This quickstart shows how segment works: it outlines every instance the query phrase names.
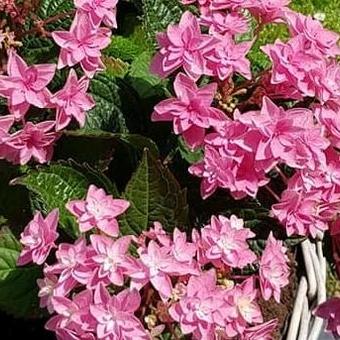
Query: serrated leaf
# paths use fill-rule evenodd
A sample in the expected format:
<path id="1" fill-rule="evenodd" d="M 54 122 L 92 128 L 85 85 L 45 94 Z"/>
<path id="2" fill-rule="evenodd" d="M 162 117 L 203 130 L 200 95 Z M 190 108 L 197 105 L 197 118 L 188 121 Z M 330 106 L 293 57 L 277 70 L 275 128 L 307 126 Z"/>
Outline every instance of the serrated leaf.
<path id="1" fill-rule="evenodd" d="M 121 228 L 124 233 L 129 233 L 138 234 L 149 227 L 152 222 L 159 221 L 168 230 L 172 230 L 177 226 L 179 227 L 187 225 L 188 213 L 188 208 L 186 196 L 186 191 L 181 189 L 178 183 L 170 171 L 159 162 L 153 158 L 147 150 L 145 150 L 142 161 L 127 186 L 123 195 L 124 198 L 130 201 L 130 207 L 124 216 L 121 220 Z"/>
<path id="2" fill-rule="evenodd" d="M 122 104 L 119 94 L 119 88 L 116 81 L 116 78 L 108 74 L 98 74 L 91 82 L 90 91 L 97 105 L 92 110 L 88 112 L 85 126 L 85 130 L 102 130 L 112 132 L 128 132 L 128 130 L 124 116 L 121 108 Z"/>
<path id="3" fill-rule="evenodd" d="M 70 236 L 75 237 L 80 233 L 73 216 L 66 210 L 65 205 L 69 200 L 76 199 L 80 199 L 84 197 L 90 184 L 84 175 L 69 166 L 59 164 L 49 165 L 51 166 L 40 167 L 36 170 L 29 171 L 27 175 L 14 180 L 12 184 L 20 184 L 25 186 L 36 195 L 36 199 L 38 199 L 44 213 L 48 213 L 55 208 L 59 208 L 60 214 L 60 224 L 63 228 Z"/>
<path id="4" fill-rule="evenodd" d="M 169 24 L 173 23 L 178 22 L 184 10 L 179 1 L 177 0 L 142 0 L 143 8 L 143 16 L 142 18 L 145 32 L 147 32 L 149 39 L 152 44 L 156 45 L 156 33 L 164 31 L 168 26 Z"/>
<path id="5" fill-rule="evenodd" d="M 28 266 L 22 267 L 17 267 L 16 262 L 20 254 L 21 248 L 20 244 L 16 239 L 12 233 L 7 227 L 3 227 L 0 231 L 0 307 L 4 312 L 15 315 L 17 317 L 32 317 L 36 311 L 38 303 L 38 291 L 36 283 L 36 279 L 41 276 L 41 271 L 39 267 Z"/>
<path id="6" fill-rule="evenodd" d="M 128 75 L 129 81 L 134 89 L 135 89 L 141 98 L 147 98 L 151 97 L 155 95 L 164 95 L 164 87 L 166 86 L 166 82 L 157 76 L 152 74 L 149 69 L 150 67 L 151 55 L 149 52 L 145 52 L 135 58 L 130 67 L 130 70 Z"/>

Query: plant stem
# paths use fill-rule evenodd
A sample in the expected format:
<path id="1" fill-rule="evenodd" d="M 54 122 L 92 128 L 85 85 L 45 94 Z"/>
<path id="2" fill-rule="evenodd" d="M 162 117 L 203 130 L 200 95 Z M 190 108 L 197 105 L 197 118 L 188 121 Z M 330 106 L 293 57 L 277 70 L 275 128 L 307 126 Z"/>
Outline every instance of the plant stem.
<path id="1" fill-rule="evenodd" d="M 276 166 L 275 169 L 280 176 L 284 183 L 287 185 L 288 183 L 289 178 L 286 176 L 279 166 Z"/>
<path id="2" fill-rule="evenodd" d="M 271 194 L 273 198 L 276 198 L 274 199 L 278 202 L 280 201 L 280 197 L 268 186 L 270 185 L 265 185 L 264 188 Z"/>

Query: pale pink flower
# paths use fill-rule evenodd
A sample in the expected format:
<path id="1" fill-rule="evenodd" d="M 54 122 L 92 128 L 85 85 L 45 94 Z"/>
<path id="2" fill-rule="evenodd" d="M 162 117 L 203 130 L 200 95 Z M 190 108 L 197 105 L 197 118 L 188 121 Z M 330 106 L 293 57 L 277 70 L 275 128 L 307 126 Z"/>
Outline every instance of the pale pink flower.
<path id="1" fill-rule="evenodd" d="M 113 28 L 117 28 L 116 13 L 116 6 L 119 0 L 74 0 L 75 7 L 89 13 L 90 16 L 95 25 L 99 25 L 103 21 L 105 25 Z"/>
<path id="2" fill-rule="evenodd" d="M 7 158 L 10 153 L 11 155 L 11 151 L 10 149 L 6 144 L 7 141 L 10 137 L 9 131 L 11 128 L 14 122 L 14 118 L 11 114 L 6 116 L 1 116 L 0 119 L 0 159 Z"/>
<path id="3" fill-rule="evenodd" d="M 244 227 L 244 223 L 242 219 L 239 219 L 233 215 L 229 219 L 221 215 L 217 217 L 213 216 L 209 225 L 206 225 L 201 231 L 203 243 L 204 243 L 206 248 L 205 255 L 208 260 L 216 264 L 220 264 L 220 261 L 226 265 L 233 268 L 242 268 L 249 264 L 253 263 L 256 259 L 256 255 L 250 250 L 247 240 L 254 237 L 256 235 L 249 229 Z"/>
<path id="4" fill-rule="evenodd" d="M 193 333 L 195 339 L 214 339 L 216 320 L 220 320 L 220 316 L 219 314 L 225 307 L 225 302 L 223 299 L 223 290 L 216 285 L 216 273 L 213 269 L 198 276 L 191 276 L 187 285 L 185 295 L 176 303 L 170 307 L 169 312 L 172 318 L 180 324 L 182 333 L 186 335 Z"/>
<path id="5" fill-rule="evenodd" d="M 43 122 L 35 124 L 28 122 L 24 125 L 23 129 L 16 132 L 10 136 L 6 142 L 6 146 L 10 147 L 11 151 L 8 153 L 6 158 L 14 163 L 17 163 L 23 165 L 27 164 L 32 158 L 41 163 L 45 163 L 52 159 L 53 151 L 53 146 L 58 137 L 58 134 L 51 130 L 55 127 L 55 121 L 43 121 Z"/>
<path id="6" fill-rule="evenodd" d="M 254 4 L 254 0 L 212 0 L 211 7 L 214 10 L 226 9 L 230 9 L 234 10 L 242 8 L 248 8 L 250 4 Z"/>
<path id="7" fill-rule="evenodd" d="M 303 35 L 306 42 L 306 48 L 310 48 L 308 44 L 317 49 L 322 53 L 327 56 L 335 57 L 335 56 L 340 54 L 340 49 L 337 43 L 339 39 L 339 35 L 336 33 L 323 28 L 322 24 L 318 20 L 314 19 L 310 16 L 304 16 L 303 14 L 292 11 L 287 11 L 285 14 L 291 34 L 294 36 Z"/>
<path id="8" fill-rule="evenodd" d="M 256 301 L 258 297 L 258 292 L 254 285 L 254 277 L 250 277 L 242 283 L 237 285 L 232 289 L 226 292 L 225 297 L 226 301 L 233 307 L 236 317 L 234 317 L 232 322 L 228 323 L 225 331 L 228 336 L 232 337 L 243 333 L 249 324 L 255 324 L 262 323 L 263 319 L 260 307 L 259 306 Z"/>
<path id="9" fill-rule="evenodd" d="M 173 232 L 173 242 L 171 246 L 171 252 L 174 257 L 177 261 L 187 263 L 190 265 L 193 263 L 193 259 L 196 254 L 196 247 L 195 243 L 187 242 L 187 236 L 185 232 L 182 232 L 176 228 Z"/>
<path id="10" fill-rule="evenodd" d="M 56 332 L 57 338 L 60 339 L 95 339 L 89 333 L 95 330 L 96 321 L 90 313 L 90 306 L 93 302 L 92 290 L 84 290 L 74 296 L 72 300 L 61 296 L 55 296 L 51 299 L 53 307 L 57 314 L 50 319 L 48 321 L 45 326 L 46 329 Z"/>
<path id="11" fill-rule="evenodd" d="M 275 239 L 271 231 L 268 238 L 265 249 L 262 254 L 260 262 L 260 271 L 259 269 L 261 291 L 262 295 L 265 300 L 269 300 L 272 295 L 274 298 L 279 304 L 280 302 L 281 289 L 288 285 L 290 272 L 288 264 L 288 258 L 286 254 L 287 248 L 283 246 L 283 242 Z"/>
<path id="12" fill-rule="evenodd" d="M 141 298 L 137 290 L 133 289 L 126 289 L 116 295 L 111 296 L 104 286 L 105 285 L 99 284 L 96 289 L 94 295 L 94 303 L 90 307 L 91 314 L 97 321 L 96 333 L 98 339 L 105 339 L 109 340 L 122 339 L 150 339 L 150 337 L 139 320 L 134 314 L 140 306 Z"/>
<path id="13" fill-rule="evenodd" d="M 248 1 L 250 2 L 248 6 L 249 11 L 257 18 L 263 23 L 278 22 L 282 22 L 284 18 L 284 14 L 286 13 L 288 9 L 287 7 L 292 0 L 256 0 L 254 1 Z"/>
<path id="14" fill-rule="evenodd" d="M 178 25 L 169 25 L 166 33 L 158 33 L 157 38 L 160 49 L 152 61 L 151 68 L 152 72 L 162 77 L 166 77 L 181 66 L 192 79 L 197 80 L 206 70 L 204 54 L 214 48 L 218 39 L 215 38 L 206 34 L 201 33 L 197 18 L 191 13 L 187 11 L 182 16 Z"/>
<path id="15" fill-rule="evenodd" d="M 44 219 L 40 212 L 37 212 L 34 216 L 33 220 L 27 225 L 21 235 L 20 243 L 24 246 L 16 263 L 21 266 L 33 262 L 39 265 L 43 264 L 46 260 L 52 248 L 55 248 L 55 242 L 59 235 L 56 231 L 57 229 L 59 217 L 59 213 L 58 209 L 54 209 Z"/>
<path id="16" fill-rule="evenodd" d="M 204 159 L 200 162 L 189 167 L 189 171 L 191 174 L 202 178 L 200 189 L 201 195 L 203 199 L 205 199 L 212 195 L 218 188 L 229 188 L 229 184 L 233 181 L 233 176 L 231 170 L 230 171 L 232 161 L 230 158 L 224 157 L 221 155 L 217 149 L 207 144 L 204 149 Z"/>
<path id="17" fill-rule="evenodd" d="M 50 102 L 56 106 L 56 130 L 63 130 L 71 122 L 72 116 L 76 119 L 80 126 L 83 127 L 86 119 L 86 112 L 94 107 L 95 103 L 91 95 L 87 94 L 86 92 L 89 86 L 89 79 L 85 77 L 78 79 L 76 72 L 72 69 L 71 69 L 68 77 L 65 86 L 51 97 Z"/>
<path id="18" fill-rule="evenodd" d="M 126 267 L 128 264 L 127 253 L 131 240 L 130 236 L 120 237 L 116 241 L 109 237 L 98 235 L 91 235 L 90 238 L 92 246 L 95 252 L 91 258 L 95 265 L 92 276 L 89 282 L 89 287 L 93 288 L 102 282 L 106 285 L 112 283 L 118 286 L 123 286 L 124 282 L 124 274 L 126 271 Z"/>
<path id="19" fill-rule="evenodd" d="M 51 95 L 47 87 L 54 76 L 56 67 L 54 64 L 39 64 L 28 66 L 24 60 L 13 50 L 10 49 L 7 67 L 7 76 L 3 75 L 0 75 L 0 95 L 8 99 L 8 104 L 9 110 L 14 116 L 17 121 L 23 119 L 31 105 L 41 108 L 46 108 L 49 104 L 49 98 Z"/>
<path id="20" fill-rule="evenodd" d="M 92 274 L 94 266 L 89 264 L 89 261 L 95 253 L 92 247 L 87 246 L 85 238 L 79 238 L 74 244 L 62 243 L 60 244 L 56 253 L 57 262 L 53 265 L 45 267 L 45 274 L 55 274 L 59 275 L 59 283 L 64 287 L 74 287 L 78 282 L 85 285 L 87 284 Z"/>
<path id="21" fill-rule="evenodd" d="M 327 331 L 332 332 L 335 338 L 340 337 L 340 298 L 336 297 L 334 297 L 325 302 L 318 306 L 314 312 L 315 315 L 324 319 L 327 320 Z"/>
<path id="22" fill-rule="evenodd" d="M 96 187 L 95 185 L 90 185 L 85 200 L 76 200 L 68 202 L 66 206 L 71 213 L 76 216 L 79 224 L 79 228 L 81 232 L 86 232 L 96 227 L 97 228 L 110 236 L 117 237 L 119 233 L 119 226 L 116 218 L 127 210 L 129 206 L 129 202 L 121 199 L 115 199 L 110 195 L 106 195 L 105 191 Z"/>
<path id="23" fill-rule="evenodd" d="M 180 276 L 188 274 L 194 274 L 198 271 L 190 264 L 177 261 L 171 253 L 171 248 L 158 245 L 155 241 L 151 240 L 146 248 L 138 248 L 139 260 L 135 260 L 134 267 L 130 265 L 128 274 L 132 279 L 131 287 L 141 288 L 149 281 L 158 292 L 161 298 L 165 301 L 171 296 L 173 288 L 171 280 L 171 276 Z"/>
<path id="24" fill-rule="evenodd" d="M 273 319 L 271 320 L 266 322 L 262 324 L 246 328 L 244 332 L 241 337 L 241 340 L 272 340 L 273 338 L 273 333 L 276 328 L 277 328 L 278 324 L 278 320 L 277 319 Z"/>
<path id="25" fill-rule="evenodd" d="M 109 45 L 111 33 L 110 29 L 101 27 L 96 27 L 92 22 L 87 14 L 88 13 L 78 11 L 71 26 L 70 31 L 56 31 L 52 33 L 52 36 L 55 41 L 61 48 L 58 63 L 58 69 L 61 69 L 67 66 L 71 67 L 79 63 L 87 76 L 91 78 L 94 76 L 95 72 L 104 69 L 104 65 L 100 59 L 101 55 L 100 51 Z"/>
<path id="26" fill-rule="evenodd" d="M 231 76 L 235 73 L 237 73 L 243 76 L 247 79 L 251 79 L 250 61 L 246 57 L 246 55 L 249 51 L 252 45 L 252 42 L 244 42 L 236 44 L 231 36 L 228 33 L 223 36 L 220 36 L 220 42 L 216 45 L 214 49 L 210 51 L 206 54 L 208 74 L 216 76 L 221 80 L 225 80 Z"/>
<path id="27" fill-rule="evenodd" d="M 241 13 L 235 12 L 226 13 L 218 11 L 213 11 L 205 14 L 201 16 L 199 21 L 201 25 L 209 27 L 209 34 L 219 34 L 223 35 L 228 34 L 233 36 L 239 34 L 246 33 L 249 29 L 249 20 L 245 18 Z"/>
<path id="28" fill-rule="evenodd" d="M 173 127 L 175 134 L 182 134 L 183 138 L 191 148 L 195 148 L 201 145 L 204 139 L 206 129 L 210 127 L 218 124 L 226 119 L 223 112 L 215 108 L 211 107 L 217 88 L 217 83 L 211 83 L 199 89 L 194 81 L 182 73 L 178 73 L 174 83 L 174 87 L 177 98 L 166 99 L 155 106 L 152 116 L 152 121 L 173 121 Z"/>

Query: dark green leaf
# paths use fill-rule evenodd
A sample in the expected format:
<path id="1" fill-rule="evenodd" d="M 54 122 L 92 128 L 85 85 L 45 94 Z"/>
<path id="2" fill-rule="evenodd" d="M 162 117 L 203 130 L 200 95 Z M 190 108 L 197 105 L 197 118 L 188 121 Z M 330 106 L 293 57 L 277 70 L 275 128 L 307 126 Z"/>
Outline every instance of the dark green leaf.
<path id="1" fill-rule="evenodd" d="M 36 283 L 36 279 L 41 276 L 41 271 L 39 267 L 28 266 L 22 267 L 17 267 L 16 264 L 18 258 L 21 250 L 21 246 L 12 233 L 7 227 L 3 227 L 0 231 L 0 308 L 7 313 L 15 315 L 17 317 L 32 317 L 37 312 L 38 302 L 38 291 Z"/>
<path id="2" fill-rule="evenodd" d="M 136 234 L 148 228 L 153 221 L 160 221 L 167 230 L 172 230 L 176 226 L 180 227 L 186 225 L 188 216 L 188 207 L 186 197 L 186 191 L 181 189 L 178 183 L 169 170 L 163 166 L 159 161 L 155 160 L 146 149 L 142 160 L 136 172 L 131 179 L 127 186 L 123 197 L 130 201 L 131 205 L 127 212 L 122 219 L 122 229 L 124 233 L 132 233 Z"/>
<path id="3" fill-rule="evenodd" d="M 203 153 L 202 149 L 200 149 L 193 151 L 189 149 L 185 142 L 182 138 L 178 138 L 178 142 L 179 146 L 178 145 L 179 151 L 183 159 L 186 160 L 189 164 L 193 164 L 199 162 L 203 157 Z"/>

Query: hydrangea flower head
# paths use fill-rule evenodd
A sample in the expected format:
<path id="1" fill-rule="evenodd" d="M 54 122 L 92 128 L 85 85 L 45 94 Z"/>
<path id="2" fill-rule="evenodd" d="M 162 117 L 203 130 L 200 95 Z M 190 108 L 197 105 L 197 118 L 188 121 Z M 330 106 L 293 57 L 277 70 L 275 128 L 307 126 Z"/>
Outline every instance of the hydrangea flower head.
<path id="1" fill-rule="evenodd" d="M 52 248 L 55 247 L 55 242 L 58 237 L 57 229 L 59 217 L 59 213 L 58 209 L 54 209 L 44 219 L 40 212 L 36 213 L 33 219 L 25 228 L 21 236 L 20 242 L 24 246 L 17 261 L 17 265 L 24 265 L 33 262 L 39 265 L 43 264 L 47 258 Z"/>
<path id="2" fill-rule="evenodd" d="M 206 129 L 217 124 L 225 120 L 223 112 L 210 106 L 214 98 L 215 93 L 217 89 L 217 84 L 213 83 L 200 88 L 198 88 L 194 81 L 182 73 L 179 73 L 174 83 L 174 87 L 177 98 L 166 99 L 155 106 L 152 116 L 152 121 L 173 121 L 173 126 L 175 134 L 182 134 L 183 138 L 191 148 L 195 148 L 201 145 L 204 139 Z"/>
<path id="3" fill-rule="evenodd" d="M 335 338 L 339 337 L 340 335 L 340 298 L 334 297 L 325 302 L 318 306 L 314 312 L 315 315 L 324 319 L 327 320 L 327 331 L 332 332 Z"/>
<path id="4" fill-rule="evenodd" d="M 116 218 L 127 210 L 129 206 L 129 202 L 121 199 L 115 199 L 111 196 L 106 194 L 104 190 L 98 188 L 94 185 L 90 185 L 85 200 L 79 200 L 71 201 L 67 204 L 67 208 L 78 220 L 80 231 L 85 232 L 96 227 L 108 235 L 115 237 L 119 235 L 119 226 Z"/>
<path id="5" fill-rule="evenodd" d="M 262 254 L 260 262 L 260 284 L 262 295 L 265 300 L 269 300 L 272 295 L 275 299 L 279 304 L 280 302 L 281 289 L 286 286 L 289 282 L 289 278 L 290 272 L 288 264 L 288 258 L 286 254 L 287 250 L 282 244 L 282 241 L 276 240 L 271 232 L 268 238 L 265 249 Z"/>
<path id="6" fill-rule="evenodd" d="M 48 106 L 49 102 L 50 93 L 47 86 L 54 76 L 56 67 L 54 64 L 39 64 L 28 66 L 24 60 L 12 49 L 9 53 L 9 57 L 7 65 L 7 75 L 0 75 L 0 95 L 8 99 L 8 104 L 9 110 L 14 116 L 16 120 L 20 120 L 24 118 L 31 104 L 40 108 L 44 108 Z"/>

